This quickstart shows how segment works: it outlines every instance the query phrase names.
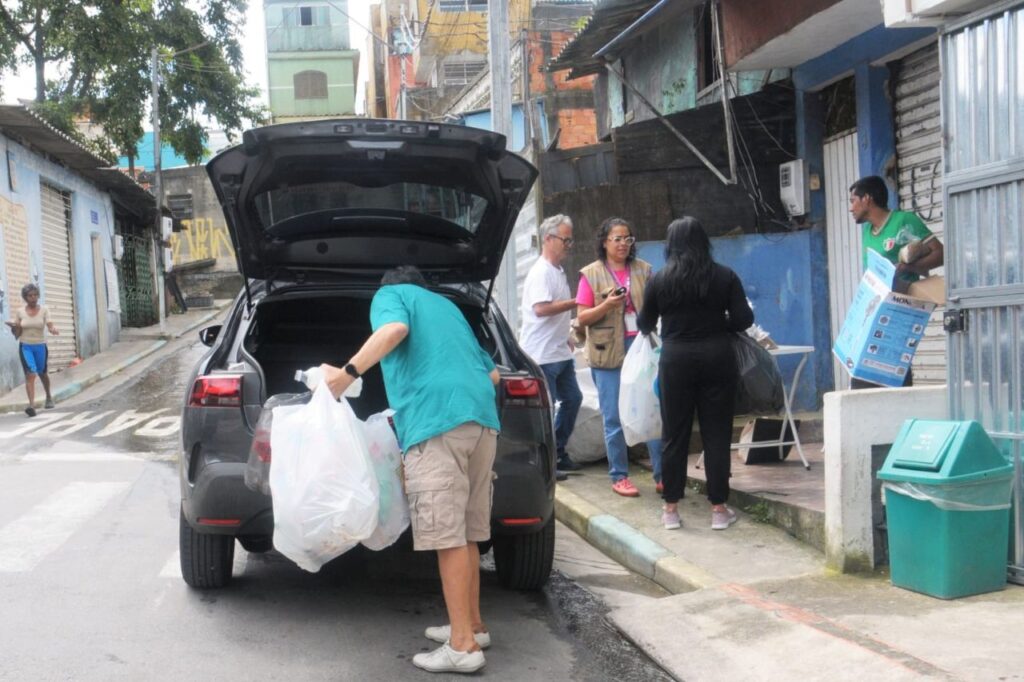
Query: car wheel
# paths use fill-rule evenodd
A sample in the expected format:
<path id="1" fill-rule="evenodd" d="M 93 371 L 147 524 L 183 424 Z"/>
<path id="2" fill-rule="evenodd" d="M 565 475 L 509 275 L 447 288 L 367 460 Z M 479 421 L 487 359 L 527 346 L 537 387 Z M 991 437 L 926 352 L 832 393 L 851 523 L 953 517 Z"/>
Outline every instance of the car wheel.
<path id="1" fill-rule="evenodd" d="M 219 588 L 224 587 L 231 579 L 234 551 L 234 537 L 230 535 L 216 535 L 197 532 L 189 525 L 182 511 L 179 518 L 179 546 L 182 577 L 190 587 L 202 589 Z"/>
<path id="2" fill-rule="evenodd" d="M 238 536 L 238 540 L 245 551 L 252 553 L 264 553 L 273 550 L 273 542 L 271 536 L 255 535 L 249 535 L 245 536 Z"/>
<path id="3" fill-rule="evenodd" d="M 494 557 L 499 581 L 505 588 L 521 590 L 538 590 L 548 581 L 553 561 L 555 537 L 554 516 L 538 531 L 530 534 L 501 536 L 494 537 Z"/>

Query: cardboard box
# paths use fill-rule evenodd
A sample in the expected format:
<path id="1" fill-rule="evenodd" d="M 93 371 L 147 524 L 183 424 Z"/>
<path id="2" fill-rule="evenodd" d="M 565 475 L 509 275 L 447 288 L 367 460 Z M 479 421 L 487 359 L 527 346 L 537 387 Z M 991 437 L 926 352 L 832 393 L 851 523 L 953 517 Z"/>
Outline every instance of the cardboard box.
<path id="1" fill-rule="evenodd" d="M 863 277 L 832 351 L 852 377 L 886 386 L 902 386 L 921 338 L 936 303 L 908 295 L 894 292 L 892 286 L 895 273 L 895 266 L 875 251 L 868 251 L 868 268 Z"/>
<path id="2" fill-rule="evenodd" d="M 946 300 L 946 290 L 945 281 L 943 276 L 931 276 L 922 279 L 910 284 L 908 291 L 909 295 L 916 298 L 932 302 L 938 305 L 944 305 Z"/>

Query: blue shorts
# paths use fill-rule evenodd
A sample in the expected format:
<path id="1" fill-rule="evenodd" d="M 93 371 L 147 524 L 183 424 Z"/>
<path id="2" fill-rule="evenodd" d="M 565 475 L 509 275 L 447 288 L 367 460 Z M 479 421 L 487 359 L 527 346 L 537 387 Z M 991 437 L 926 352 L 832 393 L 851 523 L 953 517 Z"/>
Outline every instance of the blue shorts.
<path id="1" fill-rule="evenodd" d="M 23 369 L 27 375 L 28 373 L 37 374 L 43 374 L 47 373 L 47 369 L 48 349 L 46 343 L 36 344 L 30 344 L 20 343 L 20 356 Z"/>

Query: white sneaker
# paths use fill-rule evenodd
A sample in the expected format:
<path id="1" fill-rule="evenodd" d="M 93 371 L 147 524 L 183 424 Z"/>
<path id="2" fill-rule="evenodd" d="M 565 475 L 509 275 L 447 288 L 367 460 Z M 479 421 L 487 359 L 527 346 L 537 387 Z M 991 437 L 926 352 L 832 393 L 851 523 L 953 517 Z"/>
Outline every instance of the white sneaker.
<path id="1" fill-rule="evenodd" d="M 427 627 L 424 632 L 425 637 L 430 640 L 440 643 L 446 643 L 450 640 L 451 630 L 451 625 L 444 625 L 440 626 Z M 491 644 L 491 638 L 489 632 L 474 633 L 474 638 L 478 646 L 484 649 L 489 648 Z"/>
<path id="2" fill-rule="evenodd" d="M 432 672 L 442 672 L 473 673 L 483 668 L 486 662 L 483 652 L 479 650 L 471 652 L 460 652 L 453 649 L 446 643 L 432 652 L 416 654 L 412 660 L 413 664 L 422 669 Z"/>
<path id="3" fill-rule="evenodd" d="M 714 530 L 724 530 L 737 521 L 737 515 L 735 511 L 726 506 L 724 511 L 712 511 L 712 517 L 711 528 Z"/>

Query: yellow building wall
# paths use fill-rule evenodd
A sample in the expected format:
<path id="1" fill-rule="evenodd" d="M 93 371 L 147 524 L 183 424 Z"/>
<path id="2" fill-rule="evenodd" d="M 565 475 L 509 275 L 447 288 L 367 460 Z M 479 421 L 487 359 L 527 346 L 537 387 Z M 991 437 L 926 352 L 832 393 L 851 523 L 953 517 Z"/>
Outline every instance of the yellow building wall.
<path id="1" fill-rule="evenodd" d="M 486 54 L 488 50 L 488 35 L 487 14 L 480 12 L 441 12 L 438 2 L 430 16 L 430 22 L 427 28 L 424 49 L 426 53 L 439 56 L 467 52 Z M 517 38 L 521 30 L 529 27 L 531 0 L 507 0 L 509 4 L 509 31 L 513 41 Z M 418 16 L 421 22 L 426 20 L 429 9 L 430 0 L 417 0 Z"/>

